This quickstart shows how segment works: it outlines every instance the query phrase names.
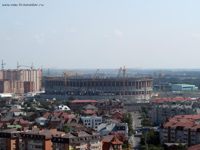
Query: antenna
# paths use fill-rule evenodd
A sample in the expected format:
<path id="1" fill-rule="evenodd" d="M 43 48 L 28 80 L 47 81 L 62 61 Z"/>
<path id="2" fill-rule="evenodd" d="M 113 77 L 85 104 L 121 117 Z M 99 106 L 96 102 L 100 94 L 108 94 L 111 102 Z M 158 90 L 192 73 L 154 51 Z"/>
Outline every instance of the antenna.
<path id="1" fill-rule="evenodd" d="M 2 60 L 1 66 L 2 70 L 4 70 L 4 66 L 7 64 L 3 62 L 5 61 Z"/>

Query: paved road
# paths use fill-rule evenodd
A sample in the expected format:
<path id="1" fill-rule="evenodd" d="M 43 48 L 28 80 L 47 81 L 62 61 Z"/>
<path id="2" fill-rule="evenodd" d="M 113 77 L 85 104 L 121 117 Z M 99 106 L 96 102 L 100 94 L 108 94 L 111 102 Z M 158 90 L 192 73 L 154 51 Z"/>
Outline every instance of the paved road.
<path id="1" fill-rule="evenodd" d="M 140 115 L 139 112 L 131 112 L 133 122 L 132 125 L 133 123 L 133 128 L 134 130 L 140 127 L 141 127 L 141 119 L 139 119 Z M 133 150 L 139 150 L 140 142 L 140 137 L 131 136 L 129 140 L 132 146 Z"/>

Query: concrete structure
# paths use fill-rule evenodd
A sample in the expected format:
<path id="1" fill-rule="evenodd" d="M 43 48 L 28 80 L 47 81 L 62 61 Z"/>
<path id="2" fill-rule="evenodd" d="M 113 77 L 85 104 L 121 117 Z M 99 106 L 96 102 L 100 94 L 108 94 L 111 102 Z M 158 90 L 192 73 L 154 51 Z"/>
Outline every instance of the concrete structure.
<path id="1" fill-rule="evenodd" d="M 172 84 L 172 91 L 197 91 L 198 89 L 198 87 L 194 86 L 196 85 L 184 84 Z"/>
<path id="2" fill-rule="evenodd" d="M 181 115 L 175 116 L 171 118 L 165 123 L 164 124 L 160 131 L 160 136 L 162 144 L 163 143 L 184 143 L 188 145 L 189 146 L 193 145 L 200 144 L 200 116 L 199 114 L 197 115 Z"/>
<path id="3" fill-rule="evenodd" d="M 151 97 L 152 91 L 152 79 L 150 78 L 140 77 L 136 78 L 130 77 L 122 78 L 118 77 L 100 78 L 87 78 L 81 77 L 83 78 L 68 77 L 70 78 L 62 77 L 46 77 L 45 80 L 45 86 L 46 96 L 57 97 L 69 97 L 73 96 L 77 98 L 84 99 L 92 98 L 96 99 L 109 98 L 119 98 L 123 97 L 127 99 L 148 99 Z"/>
<path id="4" fill-rule="evenodd" d="M 98 126 L 102 123 L 102 117 L 98 116 L 89 116 L 83 117 L 82 115 L 81 120 L 86 127 L 91 128 L 97 130 Z"/>
<path id="5" fill-rule="evenodd" d="M 41 86 L 42 74 L 42 70 L 40 69 L 15 69 L 11 70 L 0 70 L 0 93 L 10 93 L 21 94 L 31 92 L 37 92 L 41 91 Z"/>

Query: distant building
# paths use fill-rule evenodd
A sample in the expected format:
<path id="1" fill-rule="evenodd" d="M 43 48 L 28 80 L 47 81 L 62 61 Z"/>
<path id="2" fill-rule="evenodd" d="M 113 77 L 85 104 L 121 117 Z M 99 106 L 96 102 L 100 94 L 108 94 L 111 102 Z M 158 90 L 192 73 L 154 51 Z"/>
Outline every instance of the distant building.
<path id="1" fill-rule="evenodd" d="M 97 128 L 102 122 L 102 117 L 96 116 L 88 116 L 84 117 L 81 117 L 81 120 L 86 127 L 94 129 L 98 129 Z"/>
<path id="2" fill-rule="evenodd" d="M 186 84 L 172 84 L 172 91 L 197 91 L 198 89 L 198 87 L 194 85 Z"/>

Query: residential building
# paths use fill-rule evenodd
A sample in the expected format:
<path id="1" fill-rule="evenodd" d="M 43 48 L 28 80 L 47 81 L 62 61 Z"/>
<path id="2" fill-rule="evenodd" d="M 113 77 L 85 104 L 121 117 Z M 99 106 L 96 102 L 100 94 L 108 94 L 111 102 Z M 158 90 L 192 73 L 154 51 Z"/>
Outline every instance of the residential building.
<path id="1" fill-rule="evenodd" d="M 41 91 L 42 81 L 41 83 L 42 77 L 42 70 L 40 69 L 34 69 L 30 68 L 32 69 L 14 69 L 4 70 L 0 70 L 0 93 L 9 93 L 22 94 L 30 92 L 37 92 Z"/>
<path id="2" fill-rule="evenodd" d="M 126 123 L 103 123 L 99 125 L 97 129 L 97 130 L 100 134 L 100 135 L 104 136 L 112 134 L 114 135 L 119 134 L 123 136 L 125 137 L 123 138 L 128 138 L 128 124 Z"/>
<path id="3" fill-rule="evenodd" d="M 166 98 L 156 99 L 152 101 L 151 110 L 150 108 L 149 115 L 151 122 L 155 125 L 159 125 L 165 122 L 167 119 L 176 115 L 196 114 L 199 114 L 200 112 L 200 111 L 199 107 L 200 103 L 199 99 L 186 98 L 182 98 L 178 97 L 180 98 Z"/>
<path id="4" fill-rule="evenodd" d="M 79 131 L 81 132 L 75 132 L 67 133 L 61 136 L 55 136 L 52 138 L 53 150 L 61 150 L 65 149 L 76 150 L 78 149 L 83 150 L 89 150 L 87 149 L 96 150 L 102 150 L 101 136 L 95 133 L 88 133 L 84 131 Z"/>
<path id="5" fill-rule="evenodd" d="M 81 119 L 82 122 L 86 127 L 91 128 L 96 130 L 98 126 L 102 123 L 102 117 L 100 116 L 82 116 Z"/>
<path id="6" fill-rule="evenodd" d="M 123 142 L 119 140 L 116 136 L 112 135 L 108 135 L 108 136 L 103 137 L 102 144 L 103 144 L 102 148 L 103 146 L 103 150 L 122 150 L 122 146 Z"/>
<path id="7" fill-rule="evenodd" d="M 89 105 L 94 105 L 94 107 L 97 103 L 97 101 L 95 100 L 74 100 L 70 102 L 69 107 L 74 111 L 80 111 L 80 108 L 83 108 L 85 106 L 91 104 Z"/>
<path id="8" fill-rule="evenodd" d="M 18 148 L 19 144 L 19 134 L 20 132 L 15 129 L 8 129 L 6 130 L 0 131 L 0 150 L 21 150 Z"/>
<path id="9" fill-rule="evenodd" d="M 51 139 L 53 135 L 56 135 L 63 134 L 63 132 L 59 132 L 55 129 L 51 129 L 49 130 L 47 129 L 41 130 L 37 128 L 34 128 L 34 129 L 22 132 L 19 134 L 21 135 L 19 141 L 19 149 L 22 150 L 52 150 L 52 144 Z"/>
<path id="10" fill-rule="evenodd" d="M 171 118 L 166 122 L 163 125 L 160 131 L 160 137 L 161 143 L 184 143 L 188 145 L 189 146 L 193 145 L 200 144 L 200 114 L 196 115 L 178 115 Z"/>

